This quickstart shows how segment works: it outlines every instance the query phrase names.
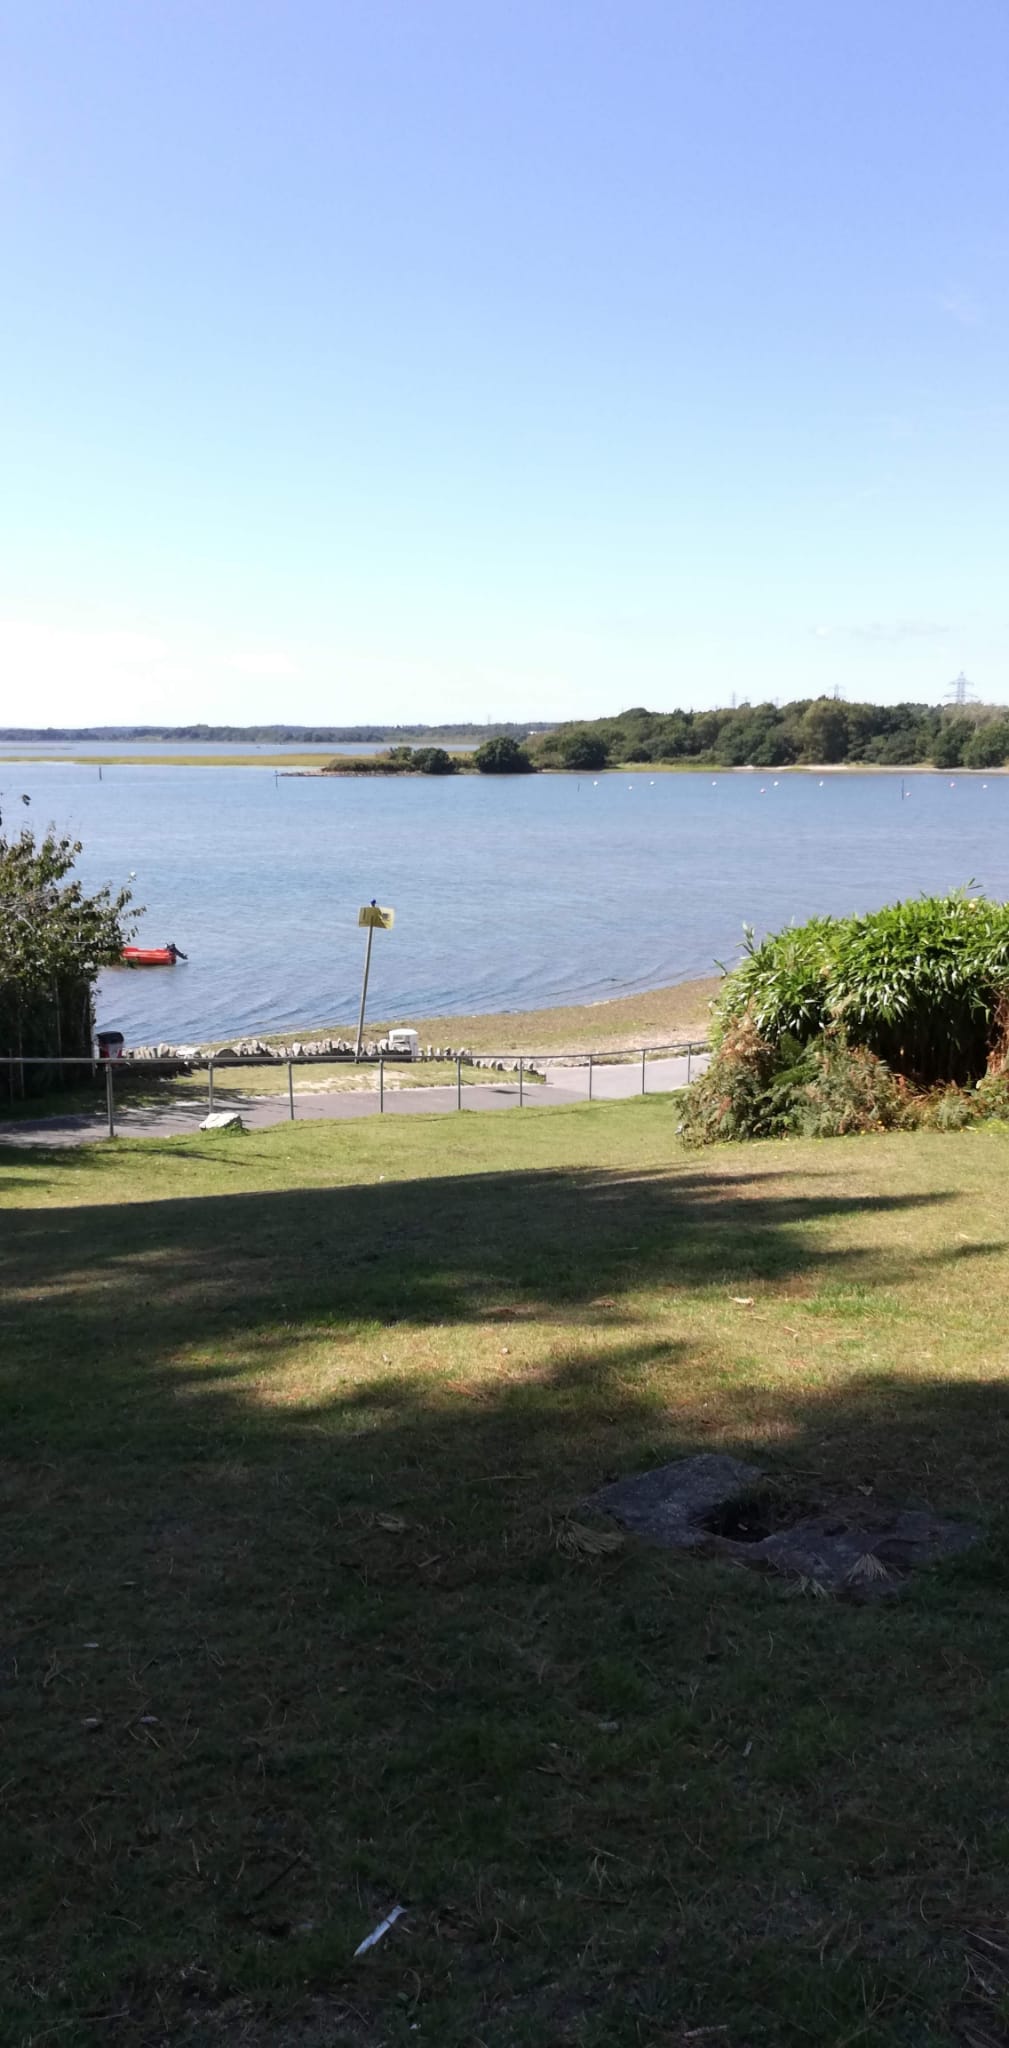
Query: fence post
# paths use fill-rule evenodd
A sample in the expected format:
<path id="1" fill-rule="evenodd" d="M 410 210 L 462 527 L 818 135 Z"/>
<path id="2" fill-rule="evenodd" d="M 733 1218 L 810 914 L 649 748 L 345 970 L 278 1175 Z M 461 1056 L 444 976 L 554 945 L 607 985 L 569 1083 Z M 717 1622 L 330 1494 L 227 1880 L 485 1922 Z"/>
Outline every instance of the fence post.
<path id="1" fill-rule="evenodd" d="M 293 1061 L 289 1058 L 287 1062 L 288 1078 L 288 1090 L 289 1100 L 290 1120 L 295 1120 L 295 1109 L 293 1075 Z"/>
<path id="2" fill-rule="evenodd" d="M 641 1092 L 643 1096 L 646 1092 L 646 1051 L 642 1048 L 641 1063 Z"/>
<path id="3" fill-rule="evenodd" d="M 518 1066 L 519 1090 L 519 1107 L 524 1106 L 524 1061 L 520 1058 Z"/>
<path id="4" fill-rule="evenodd" d="M 590 1051 L 588 1058 L 588 1099 L 590 1103 L 593 1099 L 593 1055 Z"/>
<path id="5" fill-rule="evenodd" d="M 214 1060 L 212 1054 L 208 1064 L 208 1114 L 213 1114 L 214 1110 Z"/>
<path id="6" fill-rule="evenodd" d="M 457 1058 L 456 1065 L 457 1110 L 461 1110 L 462 1106 L 462 1063 L 461 1058 Z"/>
<path id="7" fill-rule="evenodd" d="M 111 1140 L 115 1137 L 114 1100 L 112 1060 L 106 1060 L 106 1091 L 108 1126 L 108 1135 Z"/>
<path id="8" fill-rule="evenodd" d="M 379 1062 L 379 1114 L 384 1113 L 384 1056 L 380 1053 Z"/>

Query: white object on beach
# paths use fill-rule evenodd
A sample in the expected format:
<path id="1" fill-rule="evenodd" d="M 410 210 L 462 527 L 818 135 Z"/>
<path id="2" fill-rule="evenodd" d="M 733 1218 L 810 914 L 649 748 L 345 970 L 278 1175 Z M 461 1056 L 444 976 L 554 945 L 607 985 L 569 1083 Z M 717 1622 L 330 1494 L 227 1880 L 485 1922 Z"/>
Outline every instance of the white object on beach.
<path id="1" fill-rule="evenodd" d="M 419 1034 L 413 1027 L 395 1027 L 390 1029 L 384 1042 L 384 1049 L 391 1053 L 406 1057 L 412 1060 L 419 1056 Z"/>
<path id="2" fill-rule="evenodd" d="M 360 1944 L 354 1952 L 354 1958 L 359 1957 L 376 1945 L 402 1915 L 405 1910 L 402 1906 L 397 1904 Z"/>

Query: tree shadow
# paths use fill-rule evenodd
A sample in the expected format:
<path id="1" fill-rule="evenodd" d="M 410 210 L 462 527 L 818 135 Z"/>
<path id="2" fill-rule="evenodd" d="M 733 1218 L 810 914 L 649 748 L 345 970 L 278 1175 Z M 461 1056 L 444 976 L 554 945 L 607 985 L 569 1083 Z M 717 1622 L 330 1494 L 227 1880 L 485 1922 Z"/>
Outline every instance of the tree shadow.
<path id="1" fill-rule="evenodd" d="M 817 1193 L 790 1191 L 788 1175 L 574 1169 L 500 1172 L 396 1182 L 98 1206 L 28 1209 L 6 1213 L 0 1277 L 15 1300 L 30 1297 L 35 1319 L 54 1313 L 79 1363 L 91 1357 L 100 1376 L 108 1362 L 108 1331 L 120 1374 L 138 1366 L 149 1388 L 156 1365 L 214 1334 L 254 1333 L 263 1325 L 427 1324 L 477 1320 L 510 1308 L 564 1315 L 604 1307 L 608 1321 L 619 1321 L 634 1290 L 661 1284 L 676 1293 L 814 1277 L 820 1271 L 870 1283 L 912 1274 L 921 1261 L 873 1242 L 837 1246 L 815 1226 L 865 1220 L 874 1224 L 944 1204 L 944 1193 L 843 1195 L 834 1184 Z M 929 1250 L 927 1263 L 962 1257 L 956 1246 Z"/>
<path id="2" fill-rule="evenodd" d="M 1009 1661 L 1009 1578 L 999 1529 L 1009 1405 L 1001 1384 L 862 1372 L 833 1387 L 735 1379 L 701 1325 L 643 1319 L 637 1290 L 661 1288 L 686 1309 L 752 1285 L 893 1287 L 963 1250 L 901 1247 L 901 1222 L 941 1210 L 947 1195 L 847 1194 L 798 1174 L 529 1172 L 5 1214 L 0 1375 L 7 1415 L 0 1474 L 12 1569 L 3 1644 L 12 2038 L 88 2040 L 78 2015 L 113 2015 L 116 2043 L 285 2041 L 286 2015 L 311 1991 L 330 2000 L 322 2040 L 367 2043 L 555 2043 L 621 2048 L 724 2018 L 730 2040 L 855 2039 L 875 1972 L 907 1999 L 997 1903 L 999 1862 L 986 1835 L 1003 1744 L 1001 1711 L 975 1714 L 965 1754 L 961 1714 Z M 990 1542 L 886 1617 L 791 1600 L 753 1576 L 627 1544 L 609 1555 L 569 1541 L 586 1496 L 608 1477 L 714 1446 L 790 1471 L 982 1515 Z M 412 1911 L 362 1970 L 352 1949 L 397 1898 Z M 890 1882 L 884 1857 L 912 1811 L 920 1834 Z M 831 1948 L 831 1928 L 866 1922 L 873 1935 Z M 925 1939 L 923 1871 L 943 1901 Z M 800 2035 L 774 2020 L 806 1997 Z"/>

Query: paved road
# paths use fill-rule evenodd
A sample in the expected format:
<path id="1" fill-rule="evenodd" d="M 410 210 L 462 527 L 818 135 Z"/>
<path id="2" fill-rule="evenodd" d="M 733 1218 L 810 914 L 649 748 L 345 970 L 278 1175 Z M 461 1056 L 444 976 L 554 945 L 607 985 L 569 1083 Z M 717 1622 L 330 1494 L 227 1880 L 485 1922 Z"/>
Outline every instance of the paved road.
<path id="1" fill-rule="evenodd" d="M 105 1110 L 97 1112 L 0 1122 L 0 1144 L 17 1146 L 74 1146 L 108 1137 Z M 123 1107 L 116 1110 L 116 1135 L 148 1138 L 193 1134 L 208 1111 L 205 1090 L 161 1108 Z M 379 1114 L 379 1092 L 348 1093 L 301 1090 L 295 1085 L 295 1104 L 297 1120 L 352 1120 Z M 525 1084 L 524 1099 L 528 1107 L 558 1106 L 586 1101 L 588 1092 L 588 1066 L 555 1066 L 547 1068 L 543 1080 Z M 290 1119 L 287 1093 L 243 1096 L 218 1082 L 217 1107 L 236 1108 L 248 1128 L 265 1128 Z M 384 1100 L 385 1114 L 442 1114 L 457 1111 L 456 1087 L 395 1088 L 387 1082 Z M 642 1094 L 641 1062 L 608 1065 L 595 1061 L 592 1076 L 593 1100 L 614 1100 Z M 463 1085 L 462 1100 L 465 1110 L 495 1110 L 518 1107 L 519 1086 L 512 1080 Z M 649 1059 L 646 1066 L 647 1093 L 661 1093 L 686 1085 L 689 1059 L 682 1057 Z M 689 1063 L 693 1076 L 703 1070 L 707 1055 L 693 1054 Z"/>

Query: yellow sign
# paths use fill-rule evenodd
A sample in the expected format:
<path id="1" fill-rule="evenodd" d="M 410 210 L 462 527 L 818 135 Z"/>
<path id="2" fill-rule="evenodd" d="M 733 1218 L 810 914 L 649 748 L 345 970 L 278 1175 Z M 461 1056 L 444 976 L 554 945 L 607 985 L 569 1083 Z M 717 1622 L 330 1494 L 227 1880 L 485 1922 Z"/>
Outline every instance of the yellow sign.
<path id="1" fill-rule="evenodd" d="M 373 903 L 360 907 L 358 920 L 359 926 L 390 930 L 394 924 L 395 913 L 392 908 L 382 907 Z"/>

